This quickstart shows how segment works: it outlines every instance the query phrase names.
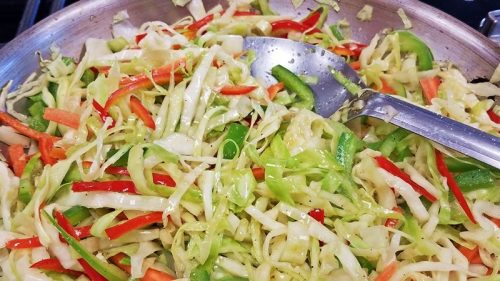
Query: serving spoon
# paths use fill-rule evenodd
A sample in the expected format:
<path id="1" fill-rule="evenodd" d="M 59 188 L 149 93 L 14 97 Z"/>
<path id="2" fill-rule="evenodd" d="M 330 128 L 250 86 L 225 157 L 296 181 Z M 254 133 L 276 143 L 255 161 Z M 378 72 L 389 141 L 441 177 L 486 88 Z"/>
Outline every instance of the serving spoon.
<path id="1" fill-rule="evenodd" d="M 347 102 L 349 103 L 348 120 L 361 116 L 368 116 L 377 118 L 388 122 L 466 155 L 488 164 L 496 168 L 500 168 L 500 138 L 433 112 L 421 107 L 391 96 L 371 90 L 366 90 L 359 96 L 350 94 L 333 76 L 330 69 L 332 68 L 340 72 L 350 80 L 362 88 L 367 88 L 357 74 L 346 62 L 343 58 L 317 46 L 285 39 L 265 37 L 245 37 L 244 42 L 244 49 L 256 51 L 256 58 L 251 67 L 252 75 L 262 80 L 268 84 L 274 84 L 276 81 L 270 73 L 271 68 L 279 64 L 295 73 L 318 77 L 318 83 L 309 87 L 314 91 L 315 101 L 315 112 L 327 118 L 340 109 Z"/>

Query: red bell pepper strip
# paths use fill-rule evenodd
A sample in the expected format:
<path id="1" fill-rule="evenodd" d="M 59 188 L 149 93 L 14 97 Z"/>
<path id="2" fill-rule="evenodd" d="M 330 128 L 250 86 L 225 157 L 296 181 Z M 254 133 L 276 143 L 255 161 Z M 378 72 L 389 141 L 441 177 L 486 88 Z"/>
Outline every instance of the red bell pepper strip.
<path id="1" fill-rule="evenodd" d="M 92 281 L 107 281 L 107 279 L 99 273 L 92 268 L 83 258 L 79 258 L 78 261 L 84 270 L 86 276 Z"/>
<path id="2" fill-rule="evenodd" d="M 234 85 L 233 85 L 225 85 L 227 86 L 223 86 L 220 90 L 220 93 L 223 95 L 243 95 L 248 94 L 257 88 L 257 86 Z"/>
<path id="3" fill-rule="evenodd" d="M 145 79 L 150 79 L 144 74 L 139 74 L 134 76 L 122 78 L 119 83 L 120 88 L 121 87 L 124 87 L 130 84 L 136 83 L 138 81 Z M 184 79 L 184 75 L 181 73 L 174 73 L 174 82 L 176 83 L 180 82 Z"/>
<path id="4" fill-rule="evenodd" d="M 267 88 L 267 89 L 268 96 L 272 101 L 277 94 L 277 93 L 284 89 L 285 86 L 283 82 L 279 82 L 277 83 L 272 85 Z"/>
<path id="5" fill-rule="evenodd" d="M 398 265 L 397 261 L 393 261 L 393 262 L 386 266 L 383 271 L 379 274 L 375 280 L 376 281 L 389 281 L 396 271 L 398 266 Z"/>
<path id="6" fill-rule="evenodd" d="M 145 126 L 155 131 L 156 127 L 156 126 L 154 121 L 151 115 L 147 109 L 140 101 L 137 97 L 131 95 L 130 99 L 129 106 L 132 112 L 140 118 L 143 122 Z"/>
<path id="7" fill-rule="evenodd" d="M 84 239 L 92 236 L 92 234 L 90 232 L 92 225 L 87 225 L 89 226 L 75 227 L 74 228 L 74 229 L 76 236 L 75 238 L 78 240 Z M 64 238 L 59 233 L 59 238 L 61 242 L 65 242 Z"/>
<path id="8" fill-rule="evenodd" d="M 214 19 L 214 14 L 210 14 L 199 20 L 194 22 L 188 26 L 187 25 L 187 29 L 192 31 L 196 31 L 200 29 L 209 23 Z"/>
<path id="9" fill-rule="evenodd" d="M 3 123 L 11 127 L 21 134 L 35 140 L 39 140 L 42 137 L 48 134 L 34 130 L 18 120 L 9 114 L 4 112 L 0 112 L 0 123 Z"/>
<path id="10" fill-rule="evenodd" d="M 108 174 L 115 175 L 119 175 L 128 176 L 130 175 L 129 172 L 126 167 L 118 167 L 110 166 L 104 171 Z"/>
<path id="11" fill-rule="evenodd" d="M 123 258 L 128 257 L 123 253 L 119 253 L 111 257 L 110 258 L 113 264 L 114 264 L 124 271 L 130 274 L 131 272 L 131 267 L 130 265 L 126 265 L 122 263 L 121 262 Z"/>
<path id="12" fill-rule="evenodd" d="M 46 108 L 44 112 L 43 118 L 46 120 L 55 122 L 59 124 L 63 125 L 76 129 L 78 129 L 80 124 L 80 115 L 60 109 L 54 108 Z"/>
<path id="13" fill-rule="evenodd" d="M 36 237 L 14 239 L 7 242 L 5 246 L 6 248 L 11 250 L 16 249 L 28 249 L 33 248 L 42 247 L 42 245 L 38 237 L 34 236 Z"/>
<path id="14" fill-rule="evenodd" d="M 114 181 L 90 182 L 74 182 L 72 185 L 72 191 L 77 192 L 85 192 L 100 191 L 115 192 L 119 192 L 137 194 L 137 191 L 133 181 L 121 180 Z"/>
<path id="15" fill-rule="evenodd" d="M 324 224 L 325 216 L 324 211 L 325 210 L 320 208 L 317 208 L 310 210 L 308 214 L 314 219 L 322 224 Z"/>
<path id="16" fill-rule="evenodd" d="M 136 44 L 139 44 L 142 39 L 144 39 L 146 37 L 147 33 L 142 33 L 138 34 L 135 36 L 135 40 Z"/>
<path id="17" fill-rule="evenodd" d="M 426 190 L 426 189 L 414 182 L 409 175 L 400 170 L 396 165 L 389 160 L 383 156 L 376 156 L 375 159 L 380 167 L 393 175 L 400 178 L 411 186 L 418 193 L 424 196 L 427 200 L 434 202 L 438 199 Z"/>
<path id="18" fill-rule="evenodd" d="M 75 238 L 75 239 L 80 240 L 79 237 L 76 232 L 74 227 L 72 225 L 60 211 L 56 210 L 54 212 L 54 217 L 59 225 L 70 235 Z"/>
<path id="19" fill-rule="evenodd" d="M 176 278 L 166 273 L 152 268 L 148 268 L 144 276 L 144 277 L 141 278 L 141 281 L 172 281 L 176 279 Z"/>
<path id="20" fill-rule="evenodd" d="M 496 114 L 493 110 L 494 109 L 491 109 L 487 111 L 487 113 L 490 119 L 495 123 L 500 124 L 500 116 Z"/>
<path id="21" fill-rule="evenodd" d="M 118 238 L 127 233 L 131 231 L 154 223 L 158 223 L 162 222 L 162 218 L 163 214 L 162 212 L 153 212 L 148 214 L 136 217 L 106 229 L 105 231 L 110 239 L 113 240 Z"/>
<path id="22" fill-rule="evenodd" d="M 357 71 L 361 69 L 361 63 L 358 59 L 358 61 L 356 61 L 349 63 L 349 64 L 352 69 Z"/>
<path id="23" fill-rule="evenodd" d="M 302 23 L 291 20 L 285 19 L 286 20 L 281 20 L 275 21 L 271 23 L 272 31 L 273 34 L 277 36 L 281 36 L 286 35 L 291 31 L 299 32 L 301 33 L 308 31 L 306 34 L 311 34 L 319 32 L 321 32 L 322 31 L 317 28 L 313 28 L 312 30 L 309 30 L 310 28 L 303 24 Z"/>
<path id="24" fill-rule="evenodd" d="M 94 108 L 98 114 L 102 122 L 105 123 L 105 122 L 108 117 L 111 118 L 112 118 L 104 108 L 95 100 L 94 101 L 93 99 L 92 104 Z M 113 120 L 112 123 L 109 128 L 113 128 L 116 124 L 115 120 Z"/>
<path id="25" fill-rule="evenodd" d="M 385 79 L 381 79 L 382 83 L 382 89 L 381 87 L 378 91 L 382 93 L 393 95 L 397 94 L 395 90 L 391 87 Z"/>
<path id="26" fill-rule="evenodd" d="M 474 264 L 482 264 L 482 260 L 480 259 L 479 254 L 479 250 L 478 246 L 477 246 L 472 249 L 470 249 L 464 246 L 460 246 L 458 249 L 467 259 L 469 263 Z M 478 258 L 478 256 L 479 257 L 479 261 Z"/>
<path id="27" fill-rule="evenodd" d="M 171 187 L 176 187 L 176 183 L 170 176 L 165 174 L 154 173 L 152 174 L 153 180 L 153 182 L 156 184 L 165 185 Z"/>
<path id="28" fill-rule="evenodd" d="M 368 47 L 367 46 L 363 44 L 355 43 L 346 43 L 340 46 L 336 46 L 330 49 L 336 54 L 342 56 L 350 56 L 359 57 L 364 48 Z"/>
<path id="29" fill-rule="evenodd" d="M 399 220 L 394 218 L 388 218 L 384 224 L 384 226 L 392 228 L 397 228 L 395 227 L 399 224 Z M 403 213 L 403 209 L 397 206 L 392 209 L 392 210 L 399 213 Z"/>
<path id="30" fill-rule="evenodd" d="M 466 214 L 469 219 L 475 224 L 477 223 L 462 192 L 459 187 L 450 171 L 448 169 L 444 160 L 443 154 L 440 151 L 436 150 L 435 151 L 437 168 L 441 175 L 446 178 L 448 186 L 451 190 L 460 205 Z"/>
<path id="31" fill-rule="evenodd" d="M 50 154 L 54 146 L 54 138 L 50 137 L 49 135 L 41 137 L 38 141 L 38 147 L 40 151 L 41 155 L 41 158 L 44 164 L 52 165 L 56 163 L 57 163 L 57 159 L 53 158 Z"/>
<path id="32" fill-rule="evenodd" d="M 107 76 L 109 73 L 110 68 L 111 70 L 111 66 L 95 66 L 90 68 L 90 70 L 97 76 L 99 74 L 103 74 Z"/>
<path id="33" fill-rule="evenodd" d="M 66 159 L 67 158 L 66 154 L 66 150 L 64 148 L 58 147 L 54 147 L 50 150 L 49 155 L 50 157 L 55 159 L 58 160 Z"/>
<path id="34" fill-rule="evenodd" d="M 426 104 L 430 104 L 432 103 L 432 99 L 438 96 L 438 89 L 441 83 L 441 81 L 439 77 L 435 76 L 436 77 L 426 78 L 420 79 L 420 84 L 422 88 L 423 94 L 425 98 Z"/>
<path id="35" fill-rule="evenodd" d="M 321 16 L 321 11 L 318 9 L 310 14 L 300 22 L 308 28 L 312 28 L 312 27 L 316 26 Z"/>
<path id="36" fill-rule="evenodd" d="M 135 91 L 142 89 L 149 88 L 153 86 L 153 82 L 144 74 L 140 74 L 131 78 L 134 81 L 130 83 L 123 87 L 121 87 L 117 90 L 113 92 L 106 102 L 104 109 L 107 112 L 109 112 L 110 107 L 118 102 L 118 100 L 127 95 Z M 168 65 L 163 66 L 153 70 L 151 75 L 155 83 L 160 84 L 168 83 L 170 80 L 171 72 L 174 71 L 174 72 L 185 64 L 185 58 L 181 58 Z"/>
<path id="37" fill-rule="evenodd" d="M 233 15 L 234 17 L 243 16 L 252 16 L 261 15 L 257 13 L 258 12 L 252 11 L 235 11 Z"/>
<path id="38" fill-rule="evenodd" d="M 260 167 L 254 167 L 256 168 L 252 168 L 252 172 L 254 176 L 254 177 L 257 181 L 264 180 L 265 178 L 265 169 Z"/>
<path id="39" fill-rule="evenodd" d="M 26 153 L 25 155 L 23 145 L 19 144 L 14 144 L 10 146 L 9 145 L 7 152 L 10 159 L 11 163 L 14 173 L 17 177 L 21 177 L 22 174 L 27 163 Z"/>
<path id="40" fill-rule="evenodd" d="M 64 268 L 61 264 L 57 258 L 49 258 L 37 262 L 31 265 L 30 268 L 33 268 L 43 270 L 51 271 L 65 274 L 73 276 L 78 276 L 84 273 L 81 272 Z"/>

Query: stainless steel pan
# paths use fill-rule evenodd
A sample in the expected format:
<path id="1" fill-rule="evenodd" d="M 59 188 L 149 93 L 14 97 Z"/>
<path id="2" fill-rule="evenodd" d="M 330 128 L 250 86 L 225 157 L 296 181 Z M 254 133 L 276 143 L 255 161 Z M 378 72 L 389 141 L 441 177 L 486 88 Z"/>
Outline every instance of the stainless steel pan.
<path id="1" fill-rule="evenodd" d="M 82 0 L 62 10 L 39 23 L 16 38 L 0 50 L 0 85 L 12 79 L 16 85 L 39 67 L 35 51 L 46 53 L 51 45 L 55 43 L 62 48 L 64 54 L 78 57 L 82 50 L 82 45 L 87 37 L 107 38 L 111 36 L 110 27 L 112 16 L 120 10 L 127 9 L 133 22 L 137 24 L 151 20 L 160 20 L 171 22 L 189 14 L 185 8 L 175 7 L 170 0 Z M 455 62 L 469 79 L 490 76 L 500 61 L 500 47 L 496 45 L 476 31 L 448 15 L 416 0 L 350 0 L 341 2 L 341 13 L 331 12 L 327 21 L 332 22 L 345 17 L 351 24 L 354 38 L 362 42 L 369 42 L 373 35 L 385 28 L 401 28 L 403 24 L 395 11 L 400 7 L 404 8 L 414 25 L 414 31 L 426 41 L 434 51 L 436 58 Z M 271 5 L 274 10 L 282 14 L 301 16 L 306 14 L 308 8 L 314 8 L 317 4 L 312 0 L 307 0 L 298 10 L 294 10 L 290 0 L 271 0 Z M 369 22 L 359 22 L 354 16 L 365 3 L 374 6 L 374 19 Z M 220 2 L 225 5 L 226 0 L 207 0 L 204 5 L 209 8 Z"/>

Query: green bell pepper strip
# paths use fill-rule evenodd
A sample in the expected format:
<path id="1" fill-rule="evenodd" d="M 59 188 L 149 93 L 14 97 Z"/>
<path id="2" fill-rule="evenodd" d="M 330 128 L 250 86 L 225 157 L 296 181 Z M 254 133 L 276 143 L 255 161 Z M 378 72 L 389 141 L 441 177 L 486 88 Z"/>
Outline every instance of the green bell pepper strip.
<path id="1" fill-rule="evenodd" d="M 90 69 L 86 69 L 83 73 L 81 78 L 80 79 L 84 84 L 85 88 L 96 79 L 96 74 Z"/>
<path id="2" fill-rule="evenodd" d="M 43 116 L 45 108 L 46 108 L 45 104 L 41 101 L 38 101 L 34 103 L 28 108 L 28 113 L 32 116 Z"/>
<path id="3" fill-rule="evenodd" d="M 357 95 L 361 93 L 362 89 L 361 87 L 350 80 L 342 73 L 339 71 L 330 67 L 330 70 L 334 78 L 343 86 L 347 89 L 347 91 L 354 95 Z"/>
<path id="4" fill-rule="evenodd" d="M 332 33 L 335 37 L 337 40 L 341 41 L 345 39 L 343 34 L 342 33 L 340 26 L 337 24 L 332 24 L 334 25 L 330 25 L 329 27 Z"/>
<path id="5" fill-rule="evenodd" d="M 40 93 L 37 94 L 29 97 L 28 98 L 29 102 L 34 103 L 39 101 L 43 102 L 42 94 Z"/>
<path id="6" fill-rule="evenodd" d="M 110 50 L 114 53 L 118 52 L 124 49 L 128 44 L 127 40 L 123 37 L 120 36 L 120 37 L 112 39 L 106 42 Z"/>
<path id="7" fill-rule="evenodd" d="M 238 153 L 242 148 L 245 137 L 248 132 L 249 128 L 239 123 L 233 123 L 229 125 L 228 133 L 225 138 L 225 144 L 223 150 L 223 155 L 224 159 L 233 159 Z"/>
<path id="8" fill-rule="evenodd" d="M 271 69 L 271 73 L 279 82 L 283 82 L 288 90 L 296 94 L 300 101 L 294 103 L 293 106 L 310 110 L 312 110 L 314 106 L 314 96 L 313 92 L 309 86 L 305 83 L 296 75 L 292 72 L 281 65 L 276 65 Z"/>
<path id="9" fill-rule="evenodd" d="M 262 13 L 264 15 L 275 15 L 275 14 L 271 9 L 269 5 L 269 1 L 267 0 L 256 0 L 255 2 L 257 7 Z"/>
<path id="10" fill-rule="evenodd" d="M 128 165 L 128 161 L 129 155 L 130 150 L 129 150 L 119 158 L 116 162 L 111 165 L 113 167 L 125 167 Z M 119 151 L 118 149 L 110 149 L 107 154 L 106 156 L 106 160 L 107 160 L 113 156 L 113 155 Z"/>
<path id="11" fill-rule="evenodd" d="M 90 212 L 89 212 L 88 208 L 81 206 L 77 205 L 70 208 L 63 212 L 64 217 L 74 226 L 80 223 L 87 218 L 91 216 Z"/>
<path id="12" fill-rule="evenodd" d="M 399 142 L 410 134 L 410 132 L 404 129 L 400 128 L 398 128 L 389 134 L 383 141 L 379 148 L 379 151 L 385 156 L 390 156 L 391 154 L 395 149 L 398 143 Z"/>
<path id="13" fill-rule="evenodd" d="M 350 174 L 354 161 L 354 157 L 357 147 L 356 142 L 356 138 L 353 133 L 348 132 L 344 132 L 340 135 L 339 139 L 336 152 L 336 159 L 339 164 L 344 167 L 344 171 Z"/>
<path id="14" fill-rule="evenodd" d="M 190 281 L 210 281 L 210 276 L 209 272 L 204 268 L 205 267 L 199 266 L 192 271 L 190 275 Z"/>
<path id="15" fill-rule="evenodd" d="M 35 189 L 33 179 L 34 179 L 34 175 L 36 171 L 42 169 L 43 165 L 40 159 L 40 155 L 41 154 L 37 153 L 30 159 L 26 165 L 20 178 L 19 189 L 19 195 L 18 193 L 19 200 L 25 204 L 28 204 L 32 197 L 34 193 Z"/>
<path id="16" fill-rule="evenodd" d="M 460 172 L 464 172 L 479 169 L 485 169 L 490 171 L 496 178 L 500 177 L 500 170 L 469 157 L 456 157 L 458 158 L 450 157 L 445 157 L 445 162 L 451 172 L 457 173 Z"/>
<path id="17" fill-rule="evenodd" d="M 362 267 L 367 269 L 369 274 L 373 271 L 377 269 L 376 268 L 369 260 L 364 257 L 360 256 L 356 256 L 356 258 Z"/>
<path id="18" fill-rule="evenodd" d="M 40 132 L 44 132 L 47 130 L 49 123 L 50 122 L 44 119 L 40 116 L 35 117 L 31 116 L 29 117 L 28 118 L 28 126 L 33 129 Z"/>
<path id="19" fill-rule="evenodd" d="M 396 31 L 399 37 L 400 49 L 402 53 L 415 53 L 417 57 L 417 65 L 419 71 L 424 71 L 429 70 L 433 68 L 433 62 L 434 58 L 431 50 L 422 40 L 412 33 L 408 31 Z"/>
<path id="20" fill-rule="evenodd" d="M 55 226 L 63 238 L 91 267 L 105 278 L 110 281 L 122 281 L 128 279 L 128 275 L 123 271 L 117 267 L 113 265 L 107 263 L 99 259 L 86 249 L 74 238 L 70 235 L 57 223 L 53 217 L 51 217 L 44 209 L 43 214 L 50 223 Z"/>
<path id="21" fill-rule="evenodd" d="M 495 181 L 489 170 L 483 169 L 477 169 L 475 170 L 467 171 L 460 174 L 454 177 L 461 190 L 464 192 L 469 192 L 474 191 L 479 189 L 490 188 L 495 187 Z"/>
<path id="22" fill-rule="evenodd" d="M 59 84 L 55 82 L 53 82 L 52 81 L 48 83 L 47 88 L 50 93 L 55 97 L 57 93 Z"/>

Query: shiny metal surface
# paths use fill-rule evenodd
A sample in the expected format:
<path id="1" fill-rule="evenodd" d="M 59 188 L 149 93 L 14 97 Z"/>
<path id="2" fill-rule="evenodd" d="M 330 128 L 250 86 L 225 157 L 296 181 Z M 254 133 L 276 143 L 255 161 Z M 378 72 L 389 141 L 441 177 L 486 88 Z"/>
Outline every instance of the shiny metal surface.
<path id="1" fill-rule="evenodd" d="M 371 91 L 366 92 L 358 98 L 348 93 L 342 85 L 334 79 L 329 70 L 332 67 L 342 72 L 353 82 L 365 87 L 355 72 L 345 63 L 344 59 L 319 47 L 285 39 L 262 37 L 246 37 L 244 43 L 245 49 L 251 49 L 256 51 L 256 59 L 251 67 L 252 74 L 269 85 L 276 83 L 275 79 L 270 75 L 270 71 L 273 66 L 280 64 L 297 74 L 311 75 L 318 78 L 318 83 L 310 86 L 315 94 L 315 111 L 325 117 L 329 117 L 348 101 L 359 106 L 350 109 L 349 119 L 361 116 L 369 116 L 381 119 L 408 130 L 442 145 L 489 164 L 500 169 L 500 138 L 491 135 L 469 126 L 429 111 L 421 107 L 390 96 L 381 94 Z"/>

